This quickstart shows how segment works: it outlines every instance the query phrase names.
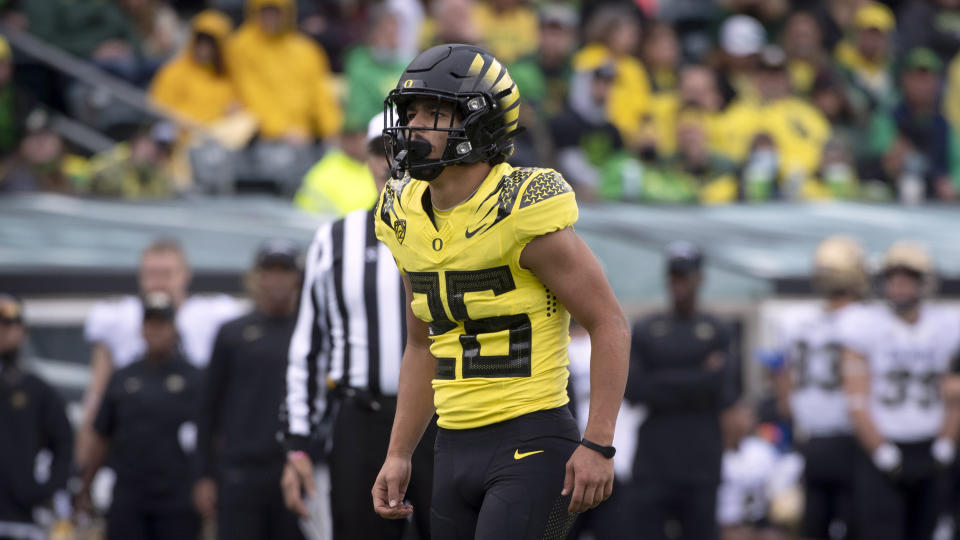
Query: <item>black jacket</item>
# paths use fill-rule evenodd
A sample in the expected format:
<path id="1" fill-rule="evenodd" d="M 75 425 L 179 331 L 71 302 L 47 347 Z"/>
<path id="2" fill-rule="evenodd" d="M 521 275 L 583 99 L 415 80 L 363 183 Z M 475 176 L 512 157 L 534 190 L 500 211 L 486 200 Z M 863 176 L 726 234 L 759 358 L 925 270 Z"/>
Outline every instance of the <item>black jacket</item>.
<path id="1" fill-rule="evenodd" d="M 276 318 L 254 312 L 224 324 L 217 335 L 210 363 L 205 374 L 200 420 L 199 441 L 201 476 L 214 476 L 219 467 L 267 466 L 281 464 L 285 461 L 285 453 L 279 437 L 285 429 L 280 417 L 280 410 L 285 394 L 285 382 L 289 344 L 296 321 L 296 315 Z"/>
<path id="2" fill-rule="evenodd" d="M 719 413 L 736 399 L 736 386 L 732 379 L 736 372 L 735 359 L 730 357 L 730 334 L 723 322 L 709 315 L 699 313 L 690 318 L 680 318 L 670 314 L 655 314 L 637 322 L 632 331 L 631 361 L 626 396 L 629 401 L 646 405 L 650 413 L 639 430 L 634 472 L 637 479 L 654 479 L 698 484 L 719 482 L 722 451 Z M 722 369 L 712 370 L 705 367 L 707 359 L 713 352 L 726 355 Z"/>
<path id="3" fill-rule="evenodd" d="M 0 371 L 0 521 L 32 522 L 32 508 L 46 501 L 56 491 L 66 487 L 72 457 L 72 430 L 66 417 L 64 404 L 54 390 L 39 378 L 16 367 L 9 367 Z M 49 477 L 44 484 L 38 483 L 35 477 L 35 462 L 37 454 L 44 449 L 50 451 L 53 457 Z"/>

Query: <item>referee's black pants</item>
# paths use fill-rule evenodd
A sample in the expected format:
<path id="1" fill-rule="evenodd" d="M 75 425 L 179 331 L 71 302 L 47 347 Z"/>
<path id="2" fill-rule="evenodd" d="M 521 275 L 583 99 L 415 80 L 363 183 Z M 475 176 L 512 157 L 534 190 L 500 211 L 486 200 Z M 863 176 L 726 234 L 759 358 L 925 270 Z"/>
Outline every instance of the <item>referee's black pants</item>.
<path id="1" fill-rule="evenodd" d="M 329 458 L 331 485 L 331 507 L 334 540 L 358 540 L 363 539 L 400 540 L 404 535 L 405 520 L 388 520 L 380 517 L 374 512 L 371 491 L 386 456 L 396 405 L 396 397 L 380 397 L 376 400 L 381 407 L 375 411 L 366 400 L 347 398 L 339 400 L 339 410 L 334 421 L 332 449 Z M 405 497 L 414 507 L 414 518 L 421 540 L 430 540 L 429 518 L 433 469 L 433 445 L 436 434 L 435 422 L 431 422 L 412 458 L 412 478 Z"/>
<path id="2" fill-rule="evenodd" d="M 218 500 L 217 517 L 218 537 L 223 540 L 303 540 L 303 535 L 300 529 L 297 516 L 285 508 L 280 483 L 284 462 L 269 464 L 262 464 L 243 466 L 224 466 L 218 477 Z"/>

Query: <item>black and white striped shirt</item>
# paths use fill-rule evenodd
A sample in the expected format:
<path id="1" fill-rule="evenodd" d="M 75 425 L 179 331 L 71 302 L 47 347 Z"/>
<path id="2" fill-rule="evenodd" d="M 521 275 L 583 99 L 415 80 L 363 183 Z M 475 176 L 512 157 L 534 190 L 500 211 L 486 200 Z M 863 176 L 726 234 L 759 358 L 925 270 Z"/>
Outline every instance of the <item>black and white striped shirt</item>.
<path id="1" fill-rule="evenodd" d="M 319 229 L 308 251 L 299 315 L 290 345 L 287 378 L 286 412 L 289 435 L 308 437 L 311 425 L 323 412 L 322 393 L 328 379 L 337 385 L 368 391 L 374 395 L 396 395 L 401 361 L 406 334 L 405 321 L 405 295 L 401 277 L 389 249 L 375 238 L 373 213 L 370 209 L 350 213 L 342 219 L 323 226 Z"/>

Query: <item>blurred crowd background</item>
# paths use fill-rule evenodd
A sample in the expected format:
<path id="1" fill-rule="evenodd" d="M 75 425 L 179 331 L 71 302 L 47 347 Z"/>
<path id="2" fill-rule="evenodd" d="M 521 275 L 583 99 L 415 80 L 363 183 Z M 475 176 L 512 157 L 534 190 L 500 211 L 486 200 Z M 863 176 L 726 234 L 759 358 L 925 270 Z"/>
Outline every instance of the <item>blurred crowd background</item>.
<path id="1" fill-rule="evenodd" d="M 266 192 L 293 199 L 302 209 L 340 212 L 369 204 L 372 183 L 362 166 L 362 133 L 410 58 L 433 43 L 457 42 L 483 45 L 509 66 L 524 102 L 515 165 L 548 165 L 560 170 L 584 199 L 684 204 L 849 199 L 913 203 L 956 200 L 960 176 L 960 97 L 960 4 L 954 0 L 711 0 L 559 2 L 523 0 L 29 0 L 4 0 L 0 5 L 5 43 L 0 44 L 0 193 L 40 190 L 96 197 L 167 198 L 199 193 Z"/>

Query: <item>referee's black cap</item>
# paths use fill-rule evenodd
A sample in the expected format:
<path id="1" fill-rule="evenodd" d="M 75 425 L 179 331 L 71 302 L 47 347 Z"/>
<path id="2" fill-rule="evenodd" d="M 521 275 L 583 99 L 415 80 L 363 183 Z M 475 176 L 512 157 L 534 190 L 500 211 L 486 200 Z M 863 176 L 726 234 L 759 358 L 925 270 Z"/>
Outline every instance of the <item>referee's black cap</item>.
<path id="1" fill-rule="evenodd" d="M 666 248 L 667 268 L 668 273 L 673 274 L 688 274 L 698 272 L 702 269 L 703 261 L 704 257 L 702 251 L 692 243 L 679 241 L 670 243 Z"/>
<path id="2" fill-rule="evenodd" d="M 145 294 L 142 299 L 144 315 L 144 320 L 153 320 L 172 321 L 175 317 L 176 309 L 172 298 L 168 293 L 158 291 Z"/>
<path id="3" fill-rule="evenodd" d="M 295 242 L 284 239 L 272 239 L 263 243 L 258 250 L 255 260 L 255 266 L 260 269 L 281 267 L 285 269 L 298 271 L 302 270 L 302 255 L 299 247 Z"/>

